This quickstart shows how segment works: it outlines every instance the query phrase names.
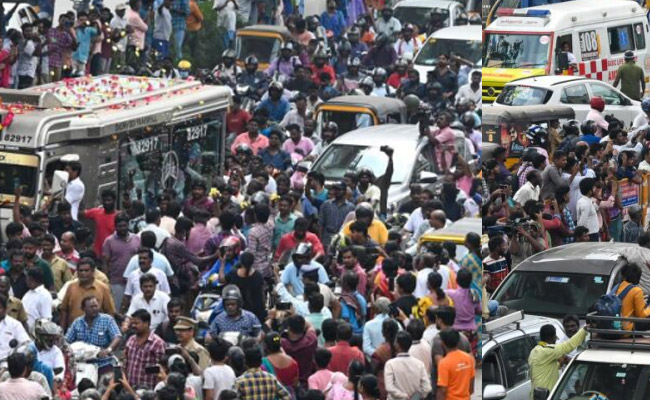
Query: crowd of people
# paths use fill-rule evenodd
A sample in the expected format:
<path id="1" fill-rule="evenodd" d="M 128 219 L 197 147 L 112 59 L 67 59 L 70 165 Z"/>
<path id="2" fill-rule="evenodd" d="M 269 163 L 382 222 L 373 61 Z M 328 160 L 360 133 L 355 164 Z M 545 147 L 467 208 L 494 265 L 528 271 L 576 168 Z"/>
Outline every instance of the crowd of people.
<path id="1" fill-rule="evenodd" d="M 0 367 L 8 371 L 0 380 L 0 400 L 72 399 L 245 400 L 295 399 L 299 400 L 468 399 L 474 390 L 475 367 L 481 362 L 476 327 L 488 312 L 481 276 L 480 233 L 467 233 L 462 255 L 454 242 L 418 244 L 420 237 L 446 227 L 464 217 L 479 217 L 483 196 L 472 162 L 457 151 L 458 133 L 472 157 L 480 159 L 481 72 L 456 54 L 442 54 L 433 72 L 421 78 L 411 63 L 425 36 L 444 26 L 450 17 L 445 10 L 434 8 L 426 27 L 400 23 L 389 4 L 375 1 L 330 1 L 323 15 L 303 17 L 304 3 L 291 1 L 215 0 L 214 11 L 227 34 L 220 37 L 226 50 L 211 74 L 218 84 L 250 86 L 255 107 L 243 107 L 243 97 L 235 95 L 225 120 L 229 143 L 221 175 L 193 178 L 182 194 L 169 187 L 156 195 L 155 205 L 145 202 L 130 178 L 122 184 L 134 189 L 121 199 L 110 189 L 101 190 L 99 205 L 84 196 L 86 185 L 94 183 L 77 160 L 64 166 L 69 178 L 63 198 L 51 197 L 36 211 L 21 203 L 21 188 L 16 189 L 12 221 L 6 226 L 0 268 Z M 131 1 L 112 10 L 83 1 L 79 11 L 62 14 L 54 25 L 51 10 L 42 5 L 39 22 L 6 31 L 4 51 L 0 53 L 1 87 L 22 88 L 76 76 L 121 72 L 140 74 L 145 66 L 153 76 L 185 79 L 194 72 L 181 53 L 185 36 L 201 28 L 203 18 L 195 0 Z M 382 180 L 369 168 L 348 171 L 340 182 L 330 182 L 308 167 L 339 134 L 337 123 L 327 122 L 317 134 L 313 111 L 319 103 L 346 94 L 401 98 L 408 106 L 410 123 L 418 123 L 422 139 L 430 142 L 430 162 L 441 178 L 438 187 L 412 184 L 409 197 L 396 209 L 388 209 L 387 196 L 393 165 L 393 149 L 384 145 L 381 150 L 389 161 Z M 256 23 L 286 25 L 294 39 L 283 44 L 279 56 L 263 72 L 254 53 L 239 68 L 232 47 L 237 27 Z M 80 378 L 75 342 L 96 347 L 97 379 Z M 216 294 L 207 316 L 199 306 Z M 455 23 L 470 23 L 462 14 Z"/>

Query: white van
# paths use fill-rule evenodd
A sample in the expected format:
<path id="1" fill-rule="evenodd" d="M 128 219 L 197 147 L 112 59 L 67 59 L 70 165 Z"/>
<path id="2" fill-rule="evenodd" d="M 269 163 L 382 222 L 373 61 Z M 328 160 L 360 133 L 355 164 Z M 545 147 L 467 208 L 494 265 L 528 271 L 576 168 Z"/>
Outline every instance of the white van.
<path id="1" fill-rule="evenodd" d="M 429 24 L 431 10 L 434 8 L 441 8 L 448 11 L 449 18 L 445 22 L 445 27 L 454 26 L 457 17 L 461 14 L 466 13 L 464 5 L 457 1 L 453 0 L 403 0 L 394 5 L 394 17 L 398 19 L 404 26 L 407 23 L 418 25 L 421 29 Z"/>
<path id="2" fill-rule="evenodd" d="M 629 50 L 634 52 L 638 65 L 644 69 L 647 83 L 650 70 L 650 55 L 646 52 L 650 42 L 650 35 L 646 10 L 633 1 L 591 0 L 577 0 L 563 3 L 520 9 L 499 9 L 497 19 L 485 29 L 483 39 L 483 101 L 493 101 L 500 92 L 505 84 L 515 79 L 540 75 L 563 74 L 580 75 L 613 83 L 618 67 L 624 63 L 624 53 Z M 565 69 L 566 55 L 560 51 L 564 43 L 568 44 L 569 50 L 577 60 L 577 70 Z"/>
<path id="3" fill-rule="evenodd" d="M 467 25 L 465 26 L 456 26 L 440 29 L 429 36 L 417 54 L 414 60 L 414 67 L 420 74 L 421 81 L 425 81 L 428 72 L 434 70 L 437 62 L 438 57 L 442 54 L 452 54 L 461 57 L 470 61 L 476 66 L 480 64 L 481 60 L 482 37 L 481 36 L 481 26 L 477 25 Z"/>

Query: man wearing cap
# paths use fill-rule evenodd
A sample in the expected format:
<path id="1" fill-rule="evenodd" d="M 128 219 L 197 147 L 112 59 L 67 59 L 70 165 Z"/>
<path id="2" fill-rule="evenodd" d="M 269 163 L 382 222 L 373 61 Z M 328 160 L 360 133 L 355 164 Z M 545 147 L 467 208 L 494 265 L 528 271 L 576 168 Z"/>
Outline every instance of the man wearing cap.
<path id="1" fill-rule="evenodd" d="M 319 217 L 321 230 L 320 235 L 321 240 L 326 249 L 329 247 L 332 237 L 340 231 L 347 215 L 354 210 L 354 205 L 346 200 L 346 193 L 347 187 L 345 183 L 341 181 L 332 184 L 329 189 L 333 197 L 323 203 L 319 211 Z"/>
<path id="2" fill-rule="evenodd" d="M 421 48 L 422 44 L 418 38 L 413 36 L 414 28 L 412 24 L 406 24 L 402 30 L 402 37 L 395 43 L 394 47 L 398 57 L 402 57 L 408 53 L 412 54 L 416 54 L 419 48 Z"/>
<path id="3" fill-rule="evenodd" d="M 629 50 L 624 53 L 625 63 L 619 67 L 613 86 L 616 87 L 621 83 L 621 92 L 622 92 L 633 100 L 640 101 L 645 91 L 644 70 L 635 63 L 635 56 L 633 51 Z"/>
<path id="4" fill-rule="evenodd" d="M 178 318 L 174 328 L 180 344 L 184 349 L 191 353 L 195 353 L 199 357 L 198 365 L 202 371 L 206 369 L 210 366 L 210 356 L 208 351 L 202 346 L 195 341 L 194 337 L 197 324 L 198 322 L 188 317 L 182 316 Z"/>

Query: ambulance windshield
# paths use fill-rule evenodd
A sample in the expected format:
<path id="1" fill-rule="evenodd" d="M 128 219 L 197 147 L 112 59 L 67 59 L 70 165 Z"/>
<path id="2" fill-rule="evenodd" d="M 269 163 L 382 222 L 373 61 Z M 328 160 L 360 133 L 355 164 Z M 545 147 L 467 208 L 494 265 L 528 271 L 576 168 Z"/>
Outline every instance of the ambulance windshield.
<path id="1" fill-rule="evenodd" d="M 545 68 L 549 60 L 549 55 L 550 37 L 545 34 L 508 34 L 500 33 L 490 34 L 488 33 L 485 40 L 486 44 L 483 48 L 483 67 L 488 68 Z"/>

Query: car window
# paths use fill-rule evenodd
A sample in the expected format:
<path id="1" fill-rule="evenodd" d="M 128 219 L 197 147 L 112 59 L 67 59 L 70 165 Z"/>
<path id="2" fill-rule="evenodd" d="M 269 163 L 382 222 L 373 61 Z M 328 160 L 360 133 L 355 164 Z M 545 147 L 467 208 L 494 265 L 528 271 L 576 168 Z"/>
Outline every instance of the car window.
<path id="1" fill-rule="evenodd" d="M 608 34 L 610 46 L 610 50 L 611 54 L 623 53 L 628 50 L 634 50 L 633 33 L 632 25 L 625 25 L 616 27 L 608 28 Z"/>
<path id="2" fill-rule="evenodd" d="M 634 25 L 634 32 L 636 48 L 639 49 L 645 49 L 646 46 L 645 41 L 644 31 L 644 27 L 643 23 L 639 23 Z"/>
<path id="3" fill-rule="evenodd" d="M 560 101 L 564 104 L 589 104 L 589 96 L 586 89 L 585 85 L 580 84 L 569 86 L 562 90 Z"/>
<path id="4" fill-rule="evenodd" d="M 590 396 L 596 392 L 601 394 L 600 399 L 617 400 L 627 400 L 635 398 L 635 394 L 638 384 L 639 378 L 644 367 L 640 365 L 629 364 L 607 363 L 607 359 L 602 362 L 594 362 L 578 361 L 571 364 L 570 370 L 564 374 L 555 394 L 552 400 L 566 400 L 580 396 L 579 398 L 590 398 L 584 395 Z"/>
<path id="5" fill-rule="evenodd" d="M 550 99 L 552 92 L 545 89 L 526 86 L 518 86 L 513 85 L 509 86 L 505 86 L 503 90 L 496 100 L 497 103 L 510 106 L 515 106 L 538 105 L 545 104 Z"/>
<path id="6" fill-rule="evenodd" d="M 604 98 L 606 105 L 622 105 L 622 98 L 618 92 L 610 88 L 600 84 L 590 83 L 590 88 L 594 97 L 598 96 Z"/>
<path id="7" fill-rule="evenodd" d="M 482 372 L 482 382 L 484 387 L 490 384 L 502 385 L 504 384 L 501 372 L 499 371 L 503 368 L 499 368 L 499 361 L 496 352 L 491 352 L 483 357 Z"/>
<path id="8" fill-rule="evenodd" d="M 529 379 L 529 371 L 528 358 L 532 348 L 531 343 L 525 335 L 521 337 L 513 340 L 502 345 L 503 356 L 505 364 L 505 370 L 507 379 L 506 386 L 509 389 L 514 387 L 524 382 Z"/>

